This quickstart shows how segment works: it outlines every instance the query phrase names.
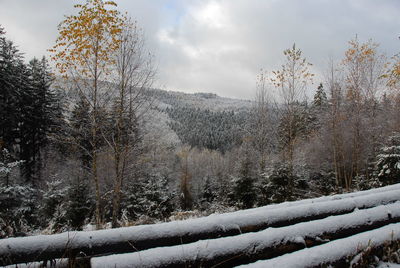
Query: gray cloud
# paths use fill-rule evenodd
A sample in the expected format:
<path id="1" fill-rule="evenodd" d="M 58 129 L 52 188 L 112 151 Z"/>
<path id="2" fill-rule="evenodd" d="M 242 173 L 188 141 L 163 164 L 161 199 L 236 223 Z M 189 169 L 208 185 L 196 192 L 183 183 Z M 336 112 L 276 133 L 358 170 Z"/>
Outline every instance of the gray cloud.
<path id="1" fill-rule="evenodd" d="M 224 96 L 246 98 L 252 98 L 254 90 L 255 78 L 260 68 L 271 70 L 278 68 L 283 60 L 282 51 L 296 42 L 310 62 L 315 63 L 313 68 L 316 73 L 321 73 L 329 56 L 341 58 L 349 40 L 357 34 L 361 42 L 370 38 L 381 44 L 381 49 L 389 55 L 399 52 L 400 42 L 398 38 L 400 26 L 399 14 L 400 2 L 396 0 L 384 0 L 380 1 L 368 0 L 284 0 L 187 0 L 153 0 L 125 1 L 119 0 L 119 8 L 136 18 L 145 31 L 149 46 L 157 58 L 159 74 L 158 85 L 167 89 L 191 92 L 199 91 L 214 92 Z M 28 58 L 44 55 L 57 36 L 57 24 L 63 19 L 63 15 L 71 14 L 73 10 L 72 5 L 80 1 L 62 0 L 0 0 L 0 22 L 6 29 L 8 37 L 16 42 Z"/>

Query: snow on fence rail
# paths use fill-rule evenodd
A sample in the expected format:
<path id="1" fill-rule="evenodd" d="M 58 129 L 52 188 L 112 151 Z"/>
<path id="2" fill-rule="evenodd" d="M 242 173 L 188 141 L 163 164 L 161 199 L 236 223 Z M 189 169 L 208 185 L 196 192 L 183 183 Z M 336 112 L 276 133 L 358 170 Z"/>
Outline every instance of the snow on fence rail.
<path id="1" fill-rule="evenodd" d="M 352 192 L 341 194 L 331 195 L 327 196 L 323 196 L 315 198 L 304 199 L 295 201 L 289 201 L 276 204 L 273 204 L 261 207 L 254 208 L 245 210 L 248 212 L 263 211 L 266 209 L 272 209 L 283 208 L 300 205 L 323 202 L 342 199 L 352 197 L 357 197 L 362 196 L 379 193 L 389 191 L 396 190 L 400 190 L 400 183 L 396 184 L 362 191 Z M 229 213 L 230 214 L 243 213 L 244 210 Z"/>
<path id="2" fill-rule="evenodd" d="M 318 245 L 333 240 L 377 228 L 400 221 L 400 202 L 362 210 L 357 210 L 351 213 L 308 222 L 304 222 L 282 228 L 269 228 L 265 230 L 253 233 L 249 233 L 235 236 L 209 240 L 204 240 L 188 244 L 148 249 L 143 251 L 91 258 L 91 267 L 95 268 L 112 267 L 126 268 L 131 267 L 214 267 L 230 267 L 241 264 L 250 263 L 262 259 L 267 259 L 308 247 Z M 286 266 L 273 266 L 277 268 Z"/>
<path id="3" fill-rule="evenodd" d="M 321 198 L 269 206 L 259 208 L 189 220 L 156 224 L 86 232 L 69 232 L 53 235 L 46 235 L 18 238 L 12 238 L 0 240 L 0 264 L 6 265 L 10 264 L 70 257 L 83 253 L 87 256 L 105 254 L 130 252 L 163 246 L 170 246 L 194 242 L 200 240 L 241 234 L 242 233 L 259 231 L 268 227 L 278 227 L 290 225 L 305 221 L 320 219 L 332 215 L 338 215 L 351 212 L 355 209 L 370 208 L 378 205 L 392 203 L 400 199 L 400 184 L 392 186 L 357 193 Z"/>
<path id="4" fill-rule="evenodd" d="M 280 267 L 292 268 L 303 267 L 324 267 L 330 265 L 334 267 L 349 267 L 349 259 L 367 248 L 374 249 L 381 247 L 386 243 L 390 241 L 396 241 L 400 240 L 400 223 L 395 224 L 392 224 L 370 231 L 358 234 L 345 238 L 336 240 L 326 244 L 310 248 L 306 248 L 298 251 L 268 260 L 260 261 L 246 265 L 239 266 L 242 268 L 257 268 Z"/>

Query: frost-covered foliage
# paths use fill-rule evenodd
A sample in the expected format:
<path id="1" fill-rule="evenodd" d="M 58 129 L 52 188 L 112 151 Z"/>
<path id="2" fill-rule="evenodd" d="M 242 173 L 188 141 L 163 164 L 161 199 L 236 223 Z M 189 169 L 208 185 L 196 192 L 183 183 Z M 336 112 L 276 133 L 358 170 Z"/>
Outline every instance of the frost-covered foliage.
<path id="1" fill-rule="evenodd" d="M 250 208 L 254 206 L 257 200 L 256 181 L 252 167 L 252 163 L 247 155 L 242 162 L 239 170 L 239 174 L 237 177 L 233 177 L 232 182 L 232 191 L 230 194 L 231 203 L 240 208 Z"/>
<path id="2" fill-rule="evenodd" d="M 38 201 L 37 190 L 25 185 L 14 185 L 10 186 L 0 186 L 0 237 L 15 236 L 21 236 L 38 226 L 37 207 Z"/>
<path id="3" fill-rule="evenodd" d="M 289 173 L 289 169 L 283 165 L 282 167 L 278 167 L 273 169 L 269 172 L 261 174 L 260 192 L 262 197 L 259 201 L 260 205 L 264 205 L 272 203 L 278 203 L 282 202 L 287 201 L 289 196 L 289 186 L 291 178 Z"/>
<path id="4" fill-rule="evenodd" d="M 42 215 L 47 218 L 53 218 L 53 217 L 57 210 L 61 207 L 65 205 L 64 202 L 66 198 L 68 190 L 69 189 L 65 186 L 61 180 L 54 180 L 47 183 L 46 188 L 47 188 L 44 192 L 42 198 Z M 60 209 L 64 210 L 64 208 Z"/>
<path id="5" fill-rule="evenodd" d="M 71 182 L 70 186 L 65 184 L 63 181 L 56 179 L 47 183 L 47 187 L 42 196 L 42 200 L 40 210 L 41 222 L 43 227 L 46 227 L 46 232 L 54 233 L 72 229 L 80 231 L 85 221 L 91 218 L 94 204 L 93 203 L 93 198 L 90 193 L 90 188 L 84 180 L 78 178 Z"/>
<path id="6" fill-rule="evenodd" d="M 286 110 L 282 111 L 278 128 L 278 134 L 279 146 L 284 149 L 291 145 L 294 141 L 303 138 L 309 134 L 314 126 L 313 127 L 313 122 L 314 118 L 312 117 L 310 108 L 307 103 L 294 103 L 291 110 Z"/>
<path id="7" fill-rule="evenodd" d="M 122 207 L 125 220 L 136 220 L 145 217 L 156 219 L 164 219 L 169 217 L 174 208 L 173 197 L 174 197 L 173 193 L 169 190 L 169 182 L 167 177 L 155 175 L 149 175 L 146 179 L 142 178 L 132 182 L 128 182 L 123 193 Z"/>
<path id="8" fill-rule="evenodd" d="M 68 205 L 66 211 L 66 218 L 69 226 L 76 230 L 81 230 L 84 223 L 91 218 L 94 208 L 94 198 L 90 191 L 90 187 L 87 181 L 80 178 L 78 178 L 72 182 L 68 190 L 67 202 Z"/>
<path id="9" fill-rule="evenodd" d="M 331 172 L 326 172 L 322 170 L 318 172 L 313 172 L 313 173 L 309 175 L 309 182 L 311 190 L 316 193 L 324 195 L 328 195 L 335 192 L 336 190 L 336 180 L 334 172 L 330 171 Z"/>
<path id="10" fill-rule="evenodd" d="M 8 186 L 10 182 L 10 178 L 12 171 L 16 169 L 23 161 L 22 160 L 16 161 L 12 160 L 12 156 L 6 148 L 4 148 L 0 153 L 0 184 L 2 183 Z"/>
<path id="11" fill-rule="evenodd" d="M 199 199 L 197 207 L 202 211 L 208 214 L 219 212 L 224 212 L 229 210 L 229 204 L 233 202 L 228 199 L 228 195 L 226 192 L 229 188 L 219 180 L 219 178 L 211 176 L 207 176 L 203 179 L 201 191 L 201 195 Z"/>
<path id="12" fill-rule="evenodd" d="M 400 181 L 400 134 L 396 133 L 390 137 L 386 146 L 381 149 L 382 153 L 377 156 L 377 162 L 378 178 L 384 185 L 396 183 Z"/>
<path id="13" fill-rule="evenodd" d="M 307 196 L 307 191 L 309 188 L 308 182 L 303 178 L 301 178 L 293 173 L 289 167 L 285 165 L 279 165 L 266 172 L 261 174 L 260 189 L 260 195 L 259 204 L 264 205 L 272 203 L 279 203 L 294 200 L 303 197 Z"/>
<path id="14" fill-rule="evenodd" d="M 0 203 L 0 238 L 10 236 L 14 236 L 23 235 L 27 232 L 31 231 L 37 224 L 37 195 L 38 191 L 35 189 L 27 185 L 17 185 L 14 181 L 10 181 L 10 176 L 15 169 L 19 166 L 22 161 L 11 161 L 12 158 L 7 149 L 3 149 L 0 155 Z"/>
<path id="15" fill-rule="evenodd" d="M 201 209 L 206 210 L 210 208 L 213 204 L 220 203 L 222 199 L 220 193 L 219 188 L 216 182 L 216 178 L 214 178 L 210 176 L 206 176 L 203 180 L 202 191 L 201 198 L 200 196 L 199 204 Z"/>
<path id="16" fill-rule="evenodd" d="M 366 190 L 383 186 L 383 184 L 378 177 L 374 174 L 370 175 L 372 176 L 359 175 L 354 178 L 355 185 L 358 190 Z"/>

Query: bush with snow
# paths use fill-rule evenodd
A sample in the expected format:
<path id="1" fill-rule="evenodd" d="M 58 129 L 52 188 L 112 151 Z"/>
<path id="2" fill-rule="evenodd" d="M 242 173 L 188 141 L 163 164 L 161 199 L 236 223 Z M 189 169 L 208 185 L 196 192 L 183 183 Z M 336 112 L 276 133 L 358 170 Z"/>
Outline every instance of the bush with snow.
<path id="1" fill-rule="evenodd" d="M 0 238 L 4 237 L 25 235 L 27 232 L 31 231 L 38 226 L 37 207 L 37 191 L 29 186 L 21 185 L 14 185 L 10 186 L 0 186 Z"/>
<path id="2" fill-rule="evenodd" d="M 385 185 L 392 184 L 400 182 L 400 133 L 396 133 L 389 138 L 387 146 L 385 146 L 381 149 L 382 153 L 377 156 L 377 171 L 379 180 Z"/>

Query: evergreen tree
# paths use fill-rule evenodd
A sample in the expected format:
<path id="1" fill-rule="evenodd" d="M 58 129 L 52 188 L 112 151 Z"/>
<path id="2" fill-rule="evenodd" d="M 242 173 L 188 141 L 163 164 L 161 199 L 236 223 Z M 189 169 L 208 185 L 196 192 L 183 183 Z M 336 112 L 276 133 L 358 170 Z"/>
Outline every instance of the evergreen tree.
<path id="1" fill-rule="evenodd" d="M 56 179 L 47 183 L 47 188 L 44 192 L 42 198 L 41 213 L 41 217 L 43 220 L 42 226 L 47 226 L 52 232 L 57 232 L 65 230 L 67 225 L 66 214 L 66 209 L 68 188 L 62 181 Z"/>
<path id="2" fill-rule="evenodd" d="M 285 165 L 279 165 L 272 170 L 272 172 L 262 174 L 262 179 L 260 187 L 261 194 L 260 205 L 266 205 L 272 203 L 280 203 L 286 201 L 293 200 L 293 190 L 290 186 L 290 183 L 294 183 L 296 179 L 293 175 L 290 169 Z"/>
<path id="3" fill-rule="evenodd" d="M 67 194 L 68 201 L 68 205 L 66 211 L 66 219 L 71 227 L 76 230 L 81 230 L 85 220 L 90 219 L 93 213 L 95 204 L 94 199 L 90 192 L 90 188 L 87 181 L 80 178 L 76 178 L 72 183 L 68 191 L 68 196 Z"/>
<path id="4" fill-rule="evenodd" d="M 395 133 L 394 135 L 390 136 L 387 145 L 381 149 L 382 153 L 377 156 L 377 167 L 378 179 L 385 185 L 392 184 L 400 182 L 400 133 Z"/>
<path id="5" fill-rule="evenodd" d="M 5 148 L 13 155 L 16 156 L 17 152 L 16 144 L 18 139 L 18 130 L 21 117 L 17 104 L 19 103 L 22 92 L 20 85 L 21 83 L 21 78 L 20 74 L 22 71 L 23 63 L 23 59 L 21 54 L 11 41 L 7 40 L 4 36 L 4 32 L 1 27 L 0 42 L 0 149 Z"/>
<path id="6" fill-rule="evenodd" d="M 128 183 L 123 192 L 122 206 L 124 209 L 123 213 L 128 219 L 137 220 L 143 217 L 149 217 L 155 219 L 163 220 L 169 217 L 174 208 L 173 199 L 173 193 L 168 189 L 169 182 L 167 177 L 161 177 L 157 175 L 149 175 L 148 177 L 139 179 L 132 182 Z"/>
<path id="7" fill-rule="evenodd" d="M 308 127 L 308 133 L 315 131 L 321 128 L 322 125 L 324 124 L 326 113 L 328 109 L 328 101 L 326 93 L 322 84 L 323 83 L 320 83 L 315 94 L 314 95 L 314 99 L 308 113 L 309 114 Z"/>
<path id="8" fill-rule="evenodd" d="M 231 195 L 231 201 L 235 203 L 238 207 L 246 209 L 254 206 L 257 197 L 256 193 L 255 182 L 256 181 L 252 173 L 252 163 L 248 155 L 246 155 L 241 164 L 239 172 L 239 177 L 233 178 L 233 187 Z"/>
<path id="9" fill-rule="evenodd" d="M 169 184 L 167 177 L 150 176 L 145 186 L 144 192 L 144 197 L 146 204 L 142 204 L 143 208 L 146 210 L 146 214 L 152 218 L 163 219 L 167 218 L 173 210 L 172 201 L 172 196 L 169 190 L 168 184 Z"/>
<path id="10" fill-rule="evenodd" d="M 20 84 L 21 94 L 20 92 L 20 97 L 17 103 L 17 107 L 20 117 L 18 122 L 19 126 L 18 130 L 19 130 L 18 136 L 19 140 L 19 158 L 24 161 L 21 170 L 26 182 L 34 184 L 36 183 L 37 175 L 36 165 L 38 153 L 36 146 L 37 130 L 36 123 L 37 115 L 35 109 L 36 100 L 38 97 L 38 93 L 34 87 L 31 70 L 29 70 L 27 66 L 23 65 L 19 74 L 21 83 Z"/>
<path id="11" fill-rule="evenodd" d="M 4 148 L 0 153 L 0 185 L 3 185 L 7 187 L 12 183 L 10 180 L 11 175 L 14 169 L 19 166 L 22 162 L 23 161 L 14 161 L 13 158 L 6 148 Z"/>
<path id="12" fill-rule="evenodd" d="M 317 170 L 319 171 L 314 172 L 310 174 L 309 179 L 310 188 L 312 188 L 312 191 L 323 195 L 328 195 L 334 193 L 335 193 L 336 188 L 336 186 L 337 188 L 335 175 L 333 171 Z"/>
<path id="13" fill-rule="evenodd" d="M 323 87 L 323 85 L 324 84 L 320 83 L 314 96 L 313 105 L 314 106 L 318 107 L 322 107 L 326 106 L 328 102 L 326 93 Z"/>
<path id="14" fill-rule="evenodd" d="M 40 178 L 41 156 L 40 151 L 47 143 L 47 136 L 50 132 L 55 130 L 55 126 L 56 118 L 61 118 L 61 113 L 54 95 L 50 88 L 51 80 L 49 69 L 47 62 L 44 58 L 40 61 L 36 59 L 32 60 L 28 66 L 23 63 L 23 58 L 16 47 L 1 34 L 0 35 L 0 143 L 0 148 L 5 148 L 16 158 L 24 161 L 21 167 L 22 172 L 27 182 L 36 183 Z"/>
<path id="15" fill-rule="evenodd" d="M 51 86 L 52 80 L 47 61 L 43 56 L 42 60 L 32 59 L 26 69 L 27 80 L 24 84 L 24 92 L 21 99 L 21 111 L 23 118 L 20 130 L 20 136 L 21 140 L 20 147 L 20 158 L 25 161 L 22 166 L 23 173 L 27 181 L 35 183 L 40 179 L 40 171 L 42 160 L 42 149 L 48 144 L 48 140 L 49 135 L 56 132 L 61 121 L 61 109 L 56 98 L 56 94 L 52 91 Z"/>
<path id="16" fill-rule="evenodd" d="M 37 191 L 29 186 L 24 185 L 11 185 L 9 186 L 0 186 L 0 236 L 22 236 L 38 227 L 38 208 L 37 210 L 38 198 Z"/>

